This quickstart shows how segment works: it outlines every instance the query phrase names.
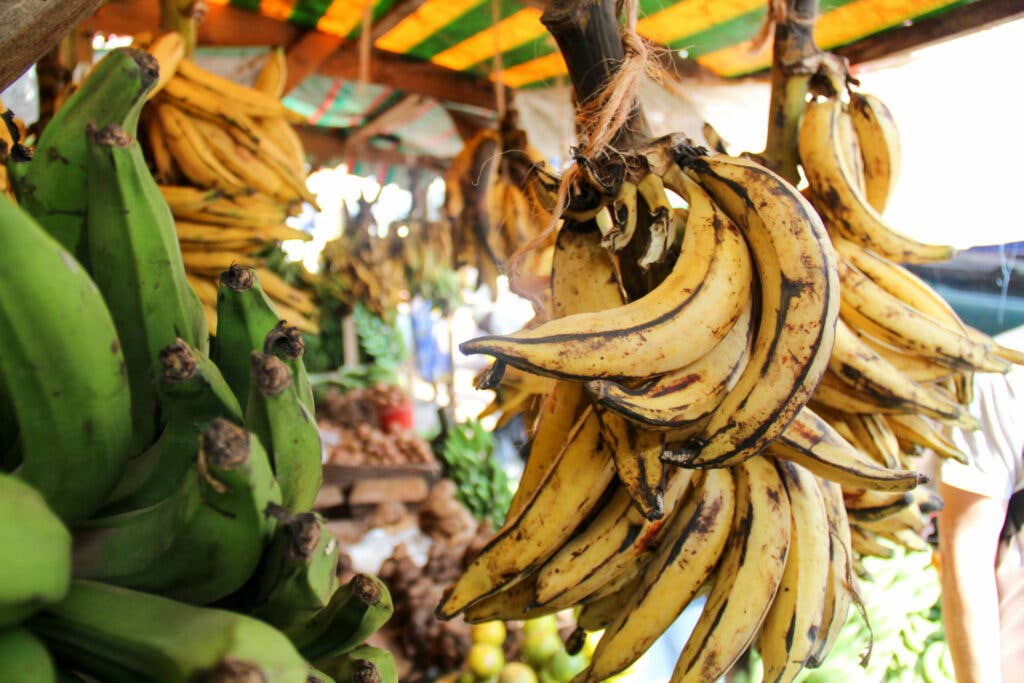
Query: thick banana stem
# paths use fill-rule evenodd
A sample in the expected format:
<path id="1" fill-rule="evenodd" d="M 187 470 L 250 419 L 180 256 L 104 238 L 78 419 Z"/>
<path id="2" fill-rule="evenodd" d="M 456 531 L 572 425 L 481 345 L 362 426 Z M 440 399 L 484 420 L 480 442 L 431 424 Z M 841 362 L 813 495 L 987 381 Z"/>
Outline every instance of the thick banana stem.
<path id="1" fill-rule="evenodd" d="M 582 104 L 597 96 L 612 79 L 626 57 L 614 0 L 550 0 L 540 20 L 554 37 L 566 62 L 576 101 Z M 617 149 L 632 149 L 648 129 L 639 104 L 632 111 L 628 122 L 620 128 L 610 145 Z"/>
<path id="2" fill-rule="evenodd" d="M 190 59 L 194 56 L 197 40 L 198 23 L 205 12 L 206 4 L 203 0 L 160 0 L 160 28 L 163 32 L 176 31 L 181 34 L 185 48 L 185 56 Z"/>
<path id="3" fill-rule="evenodd" d="M 768 166 L 795 186 L 799 181 L 797 143 L 800 117 L 804 109 L 809 80 L 814 67 L 813 62 L 821 53 L 814 41 L 813 27 L 818 11 L 818 0 L 787 0 L 785 18 L 776 24 L 773 46 L 768 131 L 765 150 L 761 156 Z"/>

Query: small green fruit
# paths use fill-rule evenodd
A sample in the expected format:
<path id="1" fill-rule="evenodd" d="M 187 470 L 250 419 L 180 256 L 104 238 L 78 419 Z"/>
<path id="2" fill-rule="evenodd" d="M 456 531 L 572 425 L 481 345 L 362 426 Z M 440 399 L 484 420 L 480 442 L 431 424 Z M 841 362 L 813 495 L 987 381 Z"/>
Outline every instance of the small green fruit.
<path id="1" fill-rule="evenodd" d="M 510 662 L 505 665 L 500 674 L 498 679 L 498 683 L 538 683 L 538 679 L 533 669 L 525 663 L 519 662 Z"/>
<path id="2" fill-rule="evenodd" d="M 565 682 L 571 681 L 574 676 L 585 668 L 587 664 L 586 659 L 579 654 L 575 655 L 570 655 L 563 649 L 554 654 L 549 661 L 547 665 L 546 670 L 557 680 Z"/>
<path id="3" fill-rule="evenodd" d="M 502 649 L 498 646 L 478 642 L 471 647 L 467 659 L 467 667 L 477 678 L 485 679 L 497 676 L 504 665 L 504 655 Z"/>
<path id="4" fill-rule="evenodd" d="M 558 624 L 557 617 L 552 614 L 525 621 L 523 627 L 523 632 L 525 637 L 529 637 L 532 633 L 557 634 L 558 630 Z"/>
<path id="5" fill-rule="evenodd" d="M 564 651 L 563 643 L 556 632 L 535 632 L 525 636 L 522 647 L 522 654 L 528 664 L 538 670 L 544 668 L 549 659 L 558 651 Z"/>
<path id="6" fill-rule="evenodd" d="M 500 621 L 492 621 L 473 625 L 470 632 L 471 638 L 474 643 L 483 643 L 498 646 L 502 646 L 506 638 L 507 632 L 504 622 Z"/>

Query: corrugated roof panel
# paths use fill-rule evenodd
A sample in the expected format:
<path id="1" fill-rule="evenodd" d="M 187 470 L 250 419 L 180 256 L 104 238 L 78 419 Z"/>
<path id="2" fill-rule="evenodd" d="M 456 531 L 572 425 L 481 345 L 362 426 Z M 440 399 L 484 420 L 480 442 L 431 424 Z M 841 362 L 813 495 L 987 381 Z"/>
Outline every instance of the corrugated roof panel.
<path id="1" fill-rule="evenodd" d="M 815 24 L 815 40 L 824 49 L 830 49 L 882 31 L 917 17 L 956 5 L 967 4 L 962 0 L 854 0 L 850 2 L 833 1 L 833 9 L 823 12 Z M 770 47 L 766 46 L 756 52 L 750 51 L 748 44 L 740 43 L 725 47 L 698 57 L 698 62 L 718 74 L 727 77 L 737 77 L 770 67 L 771 57 Z"/>
<path id="2" fill-rule="evenodd" d="M 392 29 L 375 41 L 375 46 L 381 49 L 404 54 L 440 29 L 482 4 L 481 0 L 428 0 Z"/>
<path id="3" fill-rule="evenodd" d="M 495 55 L 497 45 L 502 53 L 530 42 L 540 37 L 550 35 L 540 21 L 541 11 L 533 8 L 526 8 L 516 13 L 434 56 L 431 61 L 445 67 L 460 71 L 465 70 L 484 61 L 490 61 Z"/>

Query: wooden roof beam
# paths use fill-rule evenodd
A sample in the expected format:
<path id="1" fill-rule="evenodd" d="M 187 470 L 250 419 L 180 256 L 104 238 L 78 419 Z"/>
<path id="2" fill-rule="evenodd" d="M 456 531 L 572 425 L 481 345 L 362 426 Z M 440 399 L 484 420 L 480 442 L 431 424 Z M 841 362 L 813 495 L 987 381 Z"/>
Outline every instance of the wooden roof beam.
<path id="1" fill-rule="evenodd" d="M 312 126 L 301 126 L 297 129 L 307 155 L 315 161 L 314 166 L 324 166 L 334 163 L 361 161 L 413 168 L 421 168 L 443 174 L 449 163 L 436 157 L 403 153 L 396 151 L 367 146 L 355 147 L 346 144 L 345 138 L 328 128 Z"/>
<path id="2" fill-rule="evenodd" d="M 309 76 L 317 72 L 328 57 L 339 49 L 346 40 L 342 37 L 313 30 L 305 33 L 286 49 L 286 64 L 287 78 L 283 91 L 283 95 L 289 93 Z"/>
<path id="3" fill-rule="evenodd" d="M 410 59 L 390 52 L 372 49 L 370 64 L 370 81 L 408 93 L 421 95 L 443 101 L 459 102 L 492 111 L 496 109 L 494 85 L 488 78 L 451 70 L 429 62 Z M 352 81 L 358 80 L 358 45 L 346 45 L 326 59 L 320 68 L 320 74 Z"/>
<path id="4" fill-rule="evenodd" d="M 916 21 L 909 25 L 888 30 L 831 51 L 847 58 L 852 65 L 892 56 L 908 51 L 998 25 L 1024 16 L 1024 5 L 1018 0 L 978 0 L 972 3 L 953 8 L 938 15 Z"/>
<path id="5" fill-rule="evenodd" d="M 3 57 L 0 61 L 0 91 L 5 89 L 55 46 L 80 22 L 97 8 L 102 0 L 64 0 L 60 3 L 46 0 L 20 0 L 16 2 L 0 2 L 0 53 Z"/>

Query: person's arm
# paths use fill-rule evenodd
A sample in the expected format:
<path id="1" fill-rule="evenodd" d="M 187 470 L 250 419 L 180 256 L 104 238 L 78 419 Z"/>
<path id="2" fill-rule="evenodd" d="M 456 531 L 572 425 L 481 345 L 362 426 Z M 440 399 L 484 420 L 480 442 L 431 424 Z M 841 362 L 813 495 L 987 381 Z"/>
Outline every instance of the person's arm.
<path id="1" fill-rule="evenodd" d="M 1006 502 L 960 489 L 943 483 L 939 489 L 945 505 L 939 516 L 939 543 L 941 558 L 942 606 L 943 622 L 957 677 L 958 683 L 992 683 L 1001 681 L 999 611 L 999 603 L 995 580 L 995 564 L 1000 532 L 1005 518 Z"/>

